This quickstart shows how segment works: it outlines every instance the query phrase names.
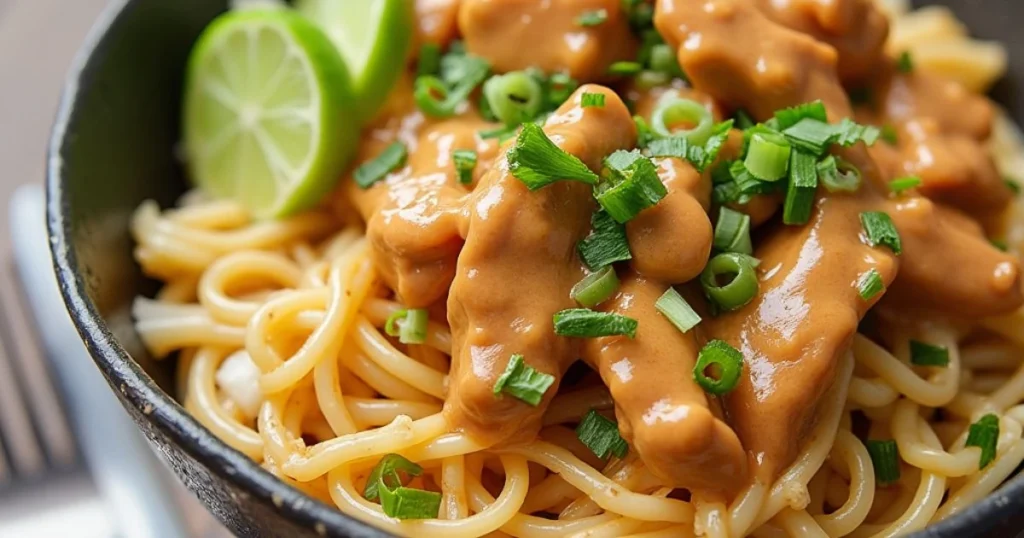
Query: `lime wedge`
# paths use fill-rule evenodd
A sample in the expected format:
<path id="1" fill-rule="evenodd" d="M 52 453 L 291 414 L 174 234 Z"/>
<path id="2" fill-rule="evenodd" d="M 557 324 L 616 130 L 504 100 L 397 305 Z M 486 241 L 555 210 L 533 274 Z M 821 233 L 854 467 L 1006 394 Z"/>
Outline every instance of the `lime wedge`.
<path id="1" fill-rule="evenodd" d="M 259 218 L 286 216 L 316 204 L 338 180 L 354 154 L 359 131 L 348 73 L 333 44 L 316 26 L 297 14 L 284 9 L 232 11 L 220 16 L 205 29 L 191 53 L 187 69 L 183 129 L 188 168 L 193 182 L 214 196 L 239 200 Z"/>
<path id="2" fill-rule="evenodd" d="M 358 110 L 364 120 L 370 119 L 383 103 L 405 66 L 408 52 L 414 32 L 413 2 L 409 0 L 296 0 L 296 8 L 311 20 L 316 22 L 332 39 L 345 60 L 351 74 L 354 92 L 359 105 Z"/>

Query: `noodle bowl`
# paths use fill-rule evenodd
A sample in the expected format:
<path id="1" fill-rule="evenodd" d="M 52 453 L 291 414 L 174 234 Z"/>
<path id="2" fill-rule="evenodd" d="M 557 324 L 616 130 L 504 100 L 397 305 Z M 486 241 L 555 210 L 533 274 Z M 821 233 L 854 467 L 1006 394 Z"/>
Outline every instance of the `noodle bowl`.
<path id="1" fill-rule="evenodd" d="M 905 324 L 878 313 L 874 327 L 862 327 L 837 363 L 794 460 L 768 480 L 755 473 L 733 497 L 668 485 L 633 449 L 624 458 L 598 459 L 572 432 L 591 408 L 610 415 L 617 403 L 593 373 L 563 385 L 547 406 L 538 436 L 524 442 L 492 444 L 452 425 L 442 410 L 451 388 L 454 337 L 443 313 L 432 312 L 423 344 L 401 344 L 384 330 L 391 315 L 405 307 L 377 262 L 363 223 L 352 217 L 351 202 L 343 191 L 334 210 L 322 207 L 278 221 L 256 221 L 236 202 L 211 200 L 196 192 L 165 212 L 149 201 L 137 209 L 132 224 L 136 257 L 146 273 L 165 283 L 155 299 L 137 298 L 134 309 L 139 334 L 155 357 L 178 356 L 179 388 L 187 410 L 224 441 L 288 483 L 353 517 L 399 535 L 423 537 L 532 536 L 886 537 L 903 535 L 955 515 L 999 487 L 1024 460 L 1024 366 L 1020 359 L 1024 321 L 1021 311 L 970 322 L 936 317 Z M 438 518 L 402 521 L 388 516 L 362 494 L 372 468 L 387 454 L 399 454 L 424 468 L 408 487 L 440 492 L 442 499 Z M 896 17 L 893 33 L 911 47 L 929 48 L 929 23 L 941 34 L 948 20 L 929 12 Z M 866 439 L 895 439 L 903 470 L 895 484 L 879 484 Z M 955 46 L 928 55 L 969 87 L 982 88 L 1005 66 L 993 59 L 993 74 L 958 64 Z M 995 460 L 979 470 L 980 447 L 967 445 L 969 425 L 992 413 L 999 423 Z M 991 143 L 995 160 L 1005 167 L 1024 154 L 1012 126 L 1000 119 Z M 947 348 L 949 361 L 944 369 L 911 364 L 911 339 Z M 1011 250 L 1021 249 L 1024 226 L 1015 201 L 1005 224 Z"/>

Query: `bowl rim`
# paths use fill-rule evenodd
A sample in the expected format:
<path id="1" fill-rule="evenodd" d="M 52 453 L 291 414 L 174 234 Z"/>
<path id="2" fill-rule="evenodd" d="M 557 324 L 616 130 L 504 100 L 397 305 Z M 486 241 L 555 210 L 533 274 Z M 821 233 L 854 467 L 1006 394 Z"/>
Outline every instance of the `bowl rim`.
<path id="1" fill-rule="evenodd" d="M 180 450 L 204 466 L 214 475 L 240 489 L 267 509 L 279 512 L 283 518 L 322 535 L 371 536 L 390 536 L 386 532 L 343 513 L 287 484 L 217 437 L 157 385 L 116 339 L 88 295 L 83 277 L 74 269 L 79 265 L 71 243 L 71 224 L 67 216 L 68 201 L 65 196 L 62 154 L 67 143 L 67 129 L 74 121 L 81 88 L 87 84 L 98 54 L 104 49 L 110 30 L 138 0 L 111 0 L 92 27 L 72 62 L 65 79 L 47 150 L 46 177 L 46 209 L 50 251 L 61 295 L 77 330 L 93 360 L 112 389 L 120 393 L 119 399 L 126 408 L 131 405 Z M 994 526 L 1002 516 L 1024 510 L 1024 472 L 1019 472 L 994 492 L 955 515 L 911 535 L 918 538 L 939 538 L 975 536 Z"/>
<path id="2" fill-rule="evenodd" d="M 73 231 L 66 211 L 70 204 L 65 196 L 63 152 L 67 143 L 68 128 L 74 122 L 81 89 L 88 85 L 98 57 L 106 47 L 110 29 L 136 5 L 139 0 L 115 0 L 108 3 L 90 30 L 75 56 L 66 75 L 47 150 L 46 175 L 46 215 L 50 252 L 61 295 L 76 328 L 94 362 L 125 408 L 144 417 L 179 450 L 187 454 L 213 474 L 241 490 L 243 495 L 255 500 L 266 509 L 278 512 L 285 519 L 321 535 L 385 537 L 390 535 L 375 527 L 345 514 L 285 483 L 240 452 L 229 446 L 201 424 L 178 403 L 159 387 L 116 339 L 87 293 L 85 282 L 76 269 L 78 263 L 71 239 Z"/>

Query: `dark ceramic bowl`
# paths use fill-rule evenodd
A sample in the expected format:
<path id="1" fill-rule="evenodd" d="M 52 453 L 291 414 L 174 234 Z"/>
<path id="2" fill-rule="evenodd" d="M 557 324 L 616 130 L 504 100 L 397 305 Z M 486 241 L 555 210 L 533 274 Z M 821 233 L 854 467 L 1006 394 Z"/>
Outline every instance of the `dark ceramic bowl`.
<path id="1" fill-rule="evenodd" d="M 156 284 L 143 277 L 132 258 L 128 224 L 132 211 L 146 198 L 168 206 L 185 188 L 181 170 L 172 153 L 178 137 L 182 73 L 191 45 L 206 24 L 226 8 L 226 0 L 116 0 L 109 6 L 81 50 L 67 80 L 48 153 L 48 221 L 52 254 L 64 299 L 92 357 L 136 423 L 188 487 L 234 532 L 245 537 L 318 536 L 385 536 L 381 532 L 356 521 L 284 484 L 217 438 L 192 418 L 172 396 L 173 361 L 157 363 L 149 359 L 133 329 L 129 311 L 133 296 L 152 293 Z M 1024 19 L 1024 3 L 1016 0 L 946 0 L 978 36 L 1008 43 L 1012 60 L 1010 76 L 993 93 L 1020 120 L 1024 120 L 1024 97 L 1015 90 L 1024 84 L 1024 34 L 1018 26 Z M 1024 475 L 959 515 L 921 533 L 920 537 L 1011 536 L 1024 529 Z"/>

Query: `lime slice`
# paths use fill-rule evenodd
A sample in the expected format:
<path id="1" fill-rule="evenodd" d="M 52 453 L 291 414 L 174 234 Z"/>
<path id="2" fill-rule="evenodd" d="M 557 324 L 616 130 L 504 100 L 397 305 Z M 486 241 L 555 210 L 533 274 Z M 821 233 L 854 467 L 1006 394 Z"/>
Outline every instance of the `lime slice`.
<path id="1" fill-rule="evenodd" d="M 214 196 L 239 200 L 259 218 L 286 216 L 316 204 L 339 179 L 355 152 L 359 130 L 347 68 L 330 41 L 317 27 L 299 15 L 284 9 L 230 11 L 213 21 L 201 35 L 189 58 L 184 103 L 183 131 L 188 166 L 193 182 Z"/>
<path id="2" fill-rule="evenodd" d="M 413 2 L 408 0 L 296 0 L 296 6 L 299 11 L 320 25 L 336 44 L 350 71 L 355 95 L 360 104 L 359 111 L 364 120 L 371 118 L 383 103 L 405 66 L 414 30 Z"/>

